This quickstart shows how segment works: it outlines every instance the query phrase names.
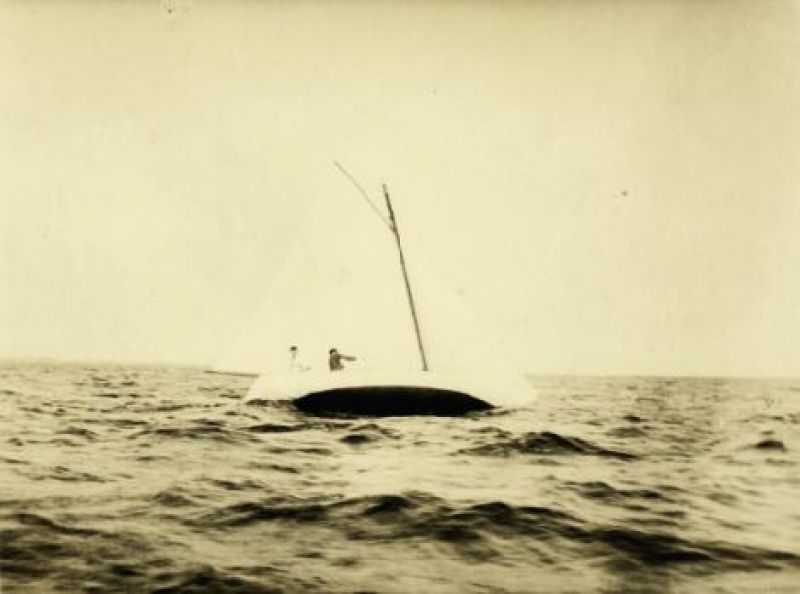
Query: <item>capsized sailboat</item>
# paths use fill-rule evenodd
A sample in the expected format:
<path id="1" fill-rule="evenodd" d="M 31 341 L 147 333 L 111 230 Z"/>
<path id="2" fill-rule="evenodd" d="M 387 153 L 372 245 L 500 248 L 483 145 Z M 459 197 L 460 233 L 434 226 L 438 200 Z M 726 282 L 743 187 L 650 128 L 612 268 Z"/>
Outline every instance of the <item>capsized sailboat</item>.
<path id="1" fill-rule="evenodd" d="M 514 381 L 498 376 L 466 377 L 460 374 L 429 371 L 352 369 L 333 373 L 317 372 L 277 375 L 262 374 L 249 390 L 246 403 L 263 403 L 267 401 L 291 401 L 299 411 L 320 415 L 395 416 L 422 415 L 454 416 L 501 407 L 522 407 L 532 402 L 531 388 L 522 381 Z"/>
<path id="2" fill-rule="evenodd" d="M 503 407 L 521 407 L 533 400 L 531 388 L 520 374 L 497 365 L 487 345 L 486 334 L 476 331 L 467 314 L 455 319 L 453 314 L 466 309 L 455 300 L 441 302 L 445 291 L 434 291 L 440 302 L 428 318 L 422 319 L 412 286 L 397 220 L 387 187 L 382 186 L 386 209 L 384 214 L 345 170 L 336 164 L 354 184 L 393 236 L 405 295 L 405 316 L 397 309 L 402 306 L 397 276 L 388 279 L 384 235 L 382 242 L 376 237 L 355 245 L 373 264 L 367 287 L 348 282 L 353 272 L 343 265 L 326 282 L 290 292 L 270 304 L 271 310 L 282 312 L 266 326 L 264 340 L 275 347 L 282 335 L 288 339 L 269 355 L 285 362 L 291 345 L 300 344 L 301 357 L 311 353 L 318 358 L 301 364 L 275 365 L 261 373 L 248 392 L 245 402 L 290 401 L 297 409 L 307 413 L 321 415 L 393 416 L 410 415 L 457 415 Z M 337 371 L 328 370 L 326 344 L 358 355 L 358 360 Z M 286 281 L 304 271 L 313 270 L 318 261 L 303 258 L 304 253 L 286 268 Z M 454 346 L 474 355 L 453 366 Z M 326 251 L 342 250 L 342 245 L 348 238 L 346 230 Z M 451 340 L 431 340 L 431 346 L 425 342 L 428 336 L 441 337 L 446 333 Z M 397 325 L 401 317 L 406 317 L 405 330 Z M 423 334 L 422 321 L 427 329 L 439 331 Z M 317 307 L 308 306 L 317 296 Z M 427 288 L 432 289 L 433 279 L 428 279 Z M 347 293 L 347 287 L 352 284 L 357 288 Z M 409 320 L 414 339 L 407 331 Z M 293 360 L 299 350 L 291 348 Z"/>

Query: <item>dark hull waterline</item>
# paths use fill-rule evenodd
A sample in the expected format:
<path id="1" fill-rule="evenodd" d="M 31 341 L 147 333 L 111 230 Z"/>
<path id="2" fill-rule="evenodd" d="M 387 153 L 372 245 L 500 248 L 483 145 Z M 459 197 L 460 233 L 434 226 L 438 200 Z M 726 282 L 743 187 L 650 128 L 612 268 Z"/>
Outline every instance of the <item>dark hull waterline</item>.
<path id="1" fill-rule="evenodd" d="M 319 391 L 307 394 L 294 400 L 295 407 L 302 412 L 323 416 L 332 415 L 375 416 L 458 416 L 492 409 L 493 405 L 461 391 L 417 386 L 356 386 L 354 387 L 342 387 Z"/>

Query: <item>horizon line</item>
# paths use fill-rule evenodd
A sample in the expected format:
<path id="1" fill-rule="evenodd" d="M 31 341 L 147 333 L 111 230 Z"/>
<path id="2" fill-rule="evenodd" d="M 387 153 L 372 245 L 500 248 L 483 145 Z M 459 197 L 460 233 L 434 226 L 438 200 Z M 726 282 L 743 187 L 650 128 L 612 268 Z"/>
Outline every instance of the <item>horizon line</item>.
<path id="1" fill-rule="evenodd" d="M 154 361 L 149 360 L 74 358 L 66 358 L 54 356 L 0 356 L 0 363 L 43 364 L 52 364 L 145 367 L 170 367 L 196 369 L 200 371 L 210 371 L 256 375 L 260 375 L 259 371 L 239 369 L 219 369 L 206 363 L 171 360 Z M 630 378 L 675 379 L 721 379 L 744 380 L 800 380 L 800 376 L 760 374 L 733 374 L 676 372 L 676 373 L 660 372 L 564 371 L 524 370 L 519 372 L 525 376 L 542 377 Z"/>

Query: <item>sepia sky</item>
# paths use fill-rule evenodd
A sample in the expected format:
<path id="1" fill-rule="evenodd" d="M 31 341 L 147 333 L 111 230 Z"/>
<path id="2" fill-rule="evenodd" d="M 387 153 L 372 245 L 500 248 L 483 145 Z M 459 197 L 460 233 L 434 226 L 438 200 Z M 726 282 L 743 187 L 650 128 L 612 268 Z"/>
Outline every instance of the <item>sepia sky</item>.
<path id="1" fill-rule="evenodd" d="M 800 3 L 789 1 L 700 1 L 360 2 L 16 1 L 0 1 L 0 356 L 211 364 L 263 302 L 314 209 L 323 201 L 333 214 L 367 206 L 331 162 L 339 159 L 376 198 L 382 181 L 389 185 L 403 229 L 411 271 L 437 267 L 531 372 L 797 375 L 800 358 L 800 128 Z M 346 243 L 329 256 L 347 262 L 360 248 Z"/>

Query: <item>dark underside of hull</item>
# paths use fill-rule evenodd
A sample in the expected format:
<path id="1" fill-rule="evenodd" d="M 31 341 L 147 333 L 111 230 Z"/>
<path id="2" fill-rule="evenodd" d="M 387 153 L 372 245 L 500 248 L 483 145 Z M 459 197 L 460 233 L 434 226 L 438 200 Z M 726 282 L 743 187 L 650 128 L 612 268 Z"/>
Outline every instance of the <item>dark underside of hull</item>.
<path id="1" fill-rule="evenodd" d="M 417 416 L 421 415 L 438 416 L 457 416 L 491 409 L 493 405 L 463 392 L 453 390 L 412 386 L 361 386 L 357 387 L 338 388 L 311 393 L 294 400 L 295 407 L 305 413 L 324 416 Z"/>

